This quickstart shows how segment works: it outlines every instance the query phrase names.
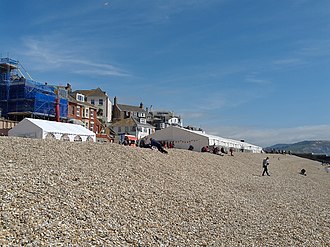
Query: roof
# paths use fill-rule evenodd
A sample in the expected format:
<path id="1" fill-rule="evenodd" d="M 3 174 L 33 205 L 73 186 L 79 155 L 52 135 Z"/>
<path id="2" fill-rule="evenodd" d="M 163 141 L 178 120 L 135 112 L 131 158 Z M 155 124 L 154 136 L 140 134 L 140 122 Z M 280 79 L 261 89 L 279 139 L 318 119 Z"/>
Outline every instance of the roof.
<path id="1" fill-rule="evenodd" d="M 142 123 L 138 121 L 139 120 L 133 117 L 132 118 L 133 120 L 137 126 L 140 126 L 150 128 L 154 128 L 152 129 L 156 128 L 154 126 L 149 124 L 150 123 Z"/>
<path id="2" fill-rule="evenodd" d="M 25 118 L 14 127 L 8 131 L 8 136 L 13 136 L 29 138 L 44 139 L 54 138 L 58 140 L 75 141 L 92 141 L 90 140 L 96 141 L 96 134 L 82 126 L 75 124 L 66 123 L 51 121 L 43 120 L 39 119 Z"/>
<path id="3" fill-rule="evenodd" d="M 89 103 L 85 101 L 84 102 L 76 100 L 74 96 L 76 96 L 77 92 L 72 93 L 68 94 L 68 101 L 73 103 L 83 105 L 91 108 L 98 109 L 98 107 Z"/>
<path id="4" fill-rule="evenodd" d="M 98 87 L 99 88 L 88 90 L 76 90 L 72 93 L 80 93 L 85 95 L 86 96 L 98 96 L 102 97 L 107 96 L 105 91 L 103 91 Z"/>
<path id="5" fill-rule="evenodd" d="M 171 126 L 164 129 L 158 131 L 157 130 L 155 134 L 165 133 L 169 133 L 170 130 L 173 133 L 174 130 L 184 132 L 188 135 L 190 134 L 197 135 L 207 138 L 209 140 L 217 140 L 221 142 L 222 143 L 226 143 L 232 145 L 233 145 L 236 147 L 243 147 L 249 149 L 260 149 L 261 151 L 261 147 L 245 142 L 243 142 L 236 140 L 225 138 L 213 135 L 207 134 L 203 131 L 192 130 L 175 126 Z"/>
<path id="6" fill-rule="evenodd" d="M 135 106 L 120 104 L 116 104 L 119 110 L 123 111 L 134 112 L 142 112 L 147 113 L 147 111 L 142 108 L 138 107 L 140 106 Z"/>
<path id="7" fill-rule="evenodd" d="M 38 119 L 26 118 L 19 123 L 23 123 L 23 121 L 27 121 L 31 122 L 35 125 L 47 132 L 54 133 L 73 134 L 78 135 L 91 136 L 96 134 L 82 126 L 74 124 L 51 121 L 50 121 Z"/>
<path id="8" fill-rule="evenodd" d="M 138 119 L 132 118 L 134 117 L 130 117 L 125 119 L 124 119 L 116 121 L 116 122 L 112 124 L 112 127 L 116 127 L 129 126 L 135 126 L 133 125 L 140 126 L 150 128 L 155 128 L 155 127 L 147 123 L 146 124 L 142 123 L 139 122 Z"/>
<path id="9" fill-rule="evenodd" d="M 242 142 L 237 140 L 226 138 L 221 137 L 213 135 L 207 134 L 206 133 L 202 131 L 190 130 L 183 128 L 184 130 L 198 134 L 202 136 L 204 136 L 210 139 L 214 139 L 221 140 L 224 142 L 228 142 L 239 145 L 254 147 L 258 147 L 258 148 L 260 147 L 246 142 Z M 178 128 L 177 126 L 176 128 Z"/>
<path id="10" fill-rule="evenodd" d="M 122 119 L 115 122 L 111 124 L 112 127 L 116 127 L 120 126 L 118 127 L 125 126 L 131 126 L 135 125 L 135 123 L 132 118 L 125 118 L 127 119 Z"/>

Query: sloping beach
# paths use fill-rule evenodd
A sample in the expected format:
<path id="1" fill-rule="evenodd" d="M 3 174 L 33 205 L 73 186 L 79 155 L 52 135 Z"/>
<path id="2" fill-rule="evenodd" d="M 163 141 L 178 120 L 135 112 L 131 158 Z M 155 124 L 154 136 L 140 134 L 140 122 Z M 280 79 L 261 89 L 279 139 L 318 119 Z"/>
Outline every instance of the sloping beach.
<path id="1" fill-rule="evenodd" d="M 235 153 L 233 157 L 228 155 L 223 156 L 173 149 L 168 150 L 168 155 L 149 149 L 134 148 L 115 144 L 79 143 L 0 137 L 0 196 L 1 200 L 0 239 L 0 246 L 16 246 L 20 245 L 35 246 L 222 246 L 330 246 L 330 174 L 317 162 L 289 155 L 269 154 L 270 162 L 269 170 L 271 175 L 262 177 L 262 160 L 267 154 Z M 302 168 L 306 169 L 307 177 L 299 174 Z"/>

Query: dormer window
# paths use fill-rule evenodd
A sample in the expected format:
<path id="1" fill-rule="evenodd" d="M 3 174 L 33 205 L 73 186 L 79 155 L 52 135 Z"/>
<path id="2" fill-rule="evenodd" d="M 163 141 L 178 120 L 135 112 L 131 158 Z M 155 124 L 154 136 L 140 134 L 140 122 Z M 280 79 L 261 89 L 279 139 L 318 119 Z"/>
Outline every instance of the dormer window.
<path id="1" fill-rule="evenodd" d="M 144 118 L 140 118 L 140 123 L 145 124 L 146 124 L 146 119 Z"/>
<path id="2" fill-rule="evenodd" d="M 84 95 L 80 94 L 77 94 L 76 96 L 76 100 L 82 102 L 86 101 L 85 100 L 85 99 Z"/>
<path id="3" fill-rule="evenodd" d="M 138 115 L 139 117 L 143 117 L 144 118 L 145 117 L 145 113 L 143 112 L 139 112 Z"/>

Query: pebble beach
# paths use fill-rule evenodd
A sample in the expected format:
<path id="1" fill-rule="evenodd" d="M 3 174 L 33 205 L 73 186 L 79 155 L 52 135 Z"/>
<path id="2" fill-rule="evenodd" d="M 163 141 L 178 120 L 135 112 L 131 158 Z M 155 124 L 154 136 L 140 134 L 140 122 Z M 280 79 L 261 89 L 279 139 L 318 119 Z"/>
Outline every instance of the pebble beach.
<path id="1" fill-rule="evenodd" d="M 168 149 L 168 154 L 163 154 L 155 150 L 132 147 L 111 143 L 77 143 L 7 137 L 0 137 L 0 246 L 7 246 L 315 246 L 330 246 L 330 173 L 318 162 L 290 155 L 239 153 L 223 156 L 177 149 Z M 262 176 L 262 160 L 268 156 L 270 163 L 269 168 L 270 176 Z M 302 168 L 306 170 L 306 176 L 298 174 Z"/>

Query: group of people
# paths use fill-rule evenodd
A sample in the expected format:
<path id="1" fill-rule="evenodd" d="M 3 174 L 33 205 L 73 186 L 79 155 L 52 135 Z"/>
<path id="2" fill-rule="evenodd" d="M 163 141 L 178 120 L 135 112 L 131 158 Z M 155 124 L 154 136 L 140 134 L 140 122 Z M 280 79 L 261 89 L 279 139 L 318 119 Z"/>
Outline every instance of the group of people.
<path id="1" fill-rule="evenodd" d="M 219 148 L 219 147 L 214 145 L 211 149 L 207 146 L 202 147 L 201 152 L 208 152 L 219 155 L 224 156 L 224 154 L 228 154 L 228 153 L 224 148 L 224 147 Z M 233 155 L 234 149 L 232 148 L 230 148 L 229 151 L 231 155 L 232 157 Z M 188 150 L 193 150 L 189 148 Z"/>
<path id="2" fill-rule="evenodd" d="M 127 136 L 125 136 L 124 141 L 122 143 L 123 145 L 128 146 L 136 146 L 136 144 L 134 140 L 130 140 Z"/>

